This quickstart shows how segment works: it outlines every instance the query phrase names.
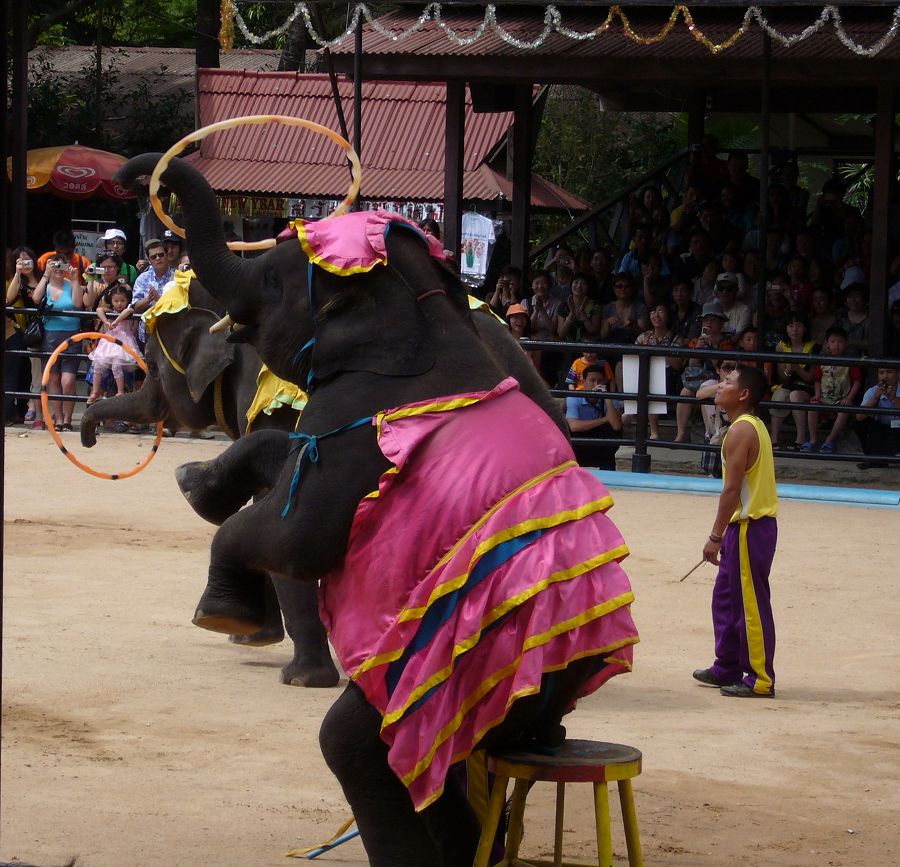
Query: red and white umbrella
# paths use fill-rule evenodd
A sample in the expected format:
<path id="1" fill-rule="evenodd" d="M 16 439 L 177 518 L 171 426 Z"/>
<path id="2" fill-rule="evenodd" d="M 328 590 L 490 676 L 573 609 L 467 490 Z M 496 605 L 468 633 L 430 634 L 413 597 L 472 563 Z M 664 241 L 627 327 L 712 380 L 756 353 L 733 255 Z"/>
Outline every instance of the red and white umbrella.
<path id="1" fill-rule="evenodd" d="M 124 156 L 75 144 L 64 146 L 34 149 L 27 152 L 26 169 L 27 190 L 35 192 L 49 192 L 60 197 L 70 199 L 80 199 L 98 195 L 114 201 L 119 201 L 134 198 L 134 195 L 113 180 L 114 175 L 127 160 Z M 12 178 L 12 158 L 7 161 L 8 177 Z"/>

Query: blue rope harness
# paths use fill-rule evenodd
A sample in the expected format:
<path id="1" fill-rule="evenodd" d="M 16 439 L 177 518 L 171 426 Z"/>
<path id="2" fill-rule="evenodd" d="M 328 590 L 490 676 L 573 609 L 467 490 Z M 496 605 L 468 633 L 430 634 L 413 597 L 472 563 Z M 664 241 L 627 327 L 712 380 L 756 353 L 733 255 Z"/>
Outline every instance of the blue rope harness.
<path id="1" fill-rule="evenodd" d="M 290 512 L 299 484 L 302 472 L 307 463 L 317 463 L 319 458 L 318 443 L 322 439 L 372 423 L 373 416 L 360 418 L 341 427 L 320 435 L 315 435 L 303 433 L 290 433 L 288 438 L 298 441 L 292 450 L 300 449 L 296 460 L 287 502 L 281 514 L 281 518 L 286 518 Z"/>

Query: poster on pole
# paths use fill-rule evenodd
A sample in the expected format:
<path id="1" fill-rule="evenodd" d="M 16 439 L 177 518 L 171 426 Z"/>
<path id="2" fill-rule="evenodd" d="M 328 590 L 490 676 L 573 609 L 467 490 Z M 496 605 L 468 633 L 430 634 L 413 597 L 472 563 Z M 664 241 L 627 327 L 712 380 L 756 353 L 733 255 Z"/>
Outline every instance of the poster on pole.
<path id="1" fill-rule="evenodd" d="M 665 357 L 661 355 L 656 355 L 650 358 L 649 394 L 666 395 Z M 627 393 L 638 393 L 638 383 L 639 357 L 634 355 L 624 355 L 622 361 L 623 391 Z M 665 415 L 667 411 L 667 404 L 663 401 L 650 401 L 648 413 Z M 624 404 L 624 415 L 637 415 L 637 401 L 625 399 Z"/>

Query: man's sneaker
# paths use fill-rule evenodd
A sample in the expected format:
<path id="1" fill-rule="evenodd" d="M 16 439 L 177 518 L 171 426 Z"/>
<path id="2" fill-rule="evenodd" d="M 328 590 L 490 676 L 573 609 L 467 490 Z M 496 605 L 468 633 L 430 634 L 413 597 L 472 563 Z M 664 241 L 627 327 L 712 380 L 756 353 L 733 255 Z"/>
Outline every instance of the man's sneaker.
<path id="1" fill-rule="evenodd" d="M 720 688 L 734 685 L 741 682 L 736 680 L 723 679 L 714 674 L 711 668 L 701 669 L 693 671 L 693 678 L 703 685 Z"/>
<path id="2" fill-rule="evenodd" d="M 756 691 L 742 682 L 736 684 L 723 686 L 720 689 L 720 693 L 725 696 L 732 697 L 755 698 L 774 698 L 774 691 L 767 693 L 760 693 Z"/>

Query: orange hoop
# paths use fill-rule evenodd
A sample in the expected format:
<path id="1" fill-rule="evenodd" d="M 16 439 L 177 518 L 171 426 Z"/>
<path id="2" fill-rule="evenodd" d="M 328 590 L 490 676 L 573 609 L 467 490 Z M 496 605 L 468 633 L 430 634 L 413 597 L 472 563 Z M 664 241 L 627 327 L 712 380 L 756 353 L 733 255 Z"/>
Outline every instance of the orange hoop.
<path id="1" fill-rule="evenodd" d="M 101 479 L 112 480 L 121 480 L 135 475 L 148 465 L 158 450 L 163 434 L 163 423 L 158 421 L 156 438 L 146 458 L 135 467 L 122 473 L 112 474 L 97 470 L 83 463 L 70 452 L 63 443 L 50 414 L 47 388 L 50 372 L 57 362 L 59 355 L 65 351 L 73 341 L 77 342 L 86 339 L 102 339 L 117 344 L 133 357 L 144 372 L 148 370 L 145 362 L 137 352 L 117 339 L 106 334 L 95 332 L 81 332 L 63 341 L 52 353 L 44 369 L 41 384 L 41 402 L 44 418 L 52 438 L 63 454 L 77 467 L 87 473 Z"/>
<path id="2" fill-rule="evenodd" d="M 172 158 L 182 152 L 188 145 L 201 140 L 211 133 L 249 124 L 253 125 L 276 123 L 305 128 L 329 138 L 344 151 L 351 164 L 352 180 L 347 193 L 337 208 L 325 219 L 345 213 L 355 200 L 360 190 L 362 171 L 358 156 L 348 141 L 327 127 L 302 118 L 280 115 L 251 115 L 221 121 L 198 129 L 179 140 L 160 158 L 150 178 L 149 187 L 149 196 L 153 209 L 163 224 L 180 237 L 185 238 L 185 230 L 177 225 L 164 210 L 158 196 L 161 177 Z M 267 249 L 276 246 L 276 238 L 255 242 L 229 242 L 227 246 L 232 250 L 246 251 Z"/>

